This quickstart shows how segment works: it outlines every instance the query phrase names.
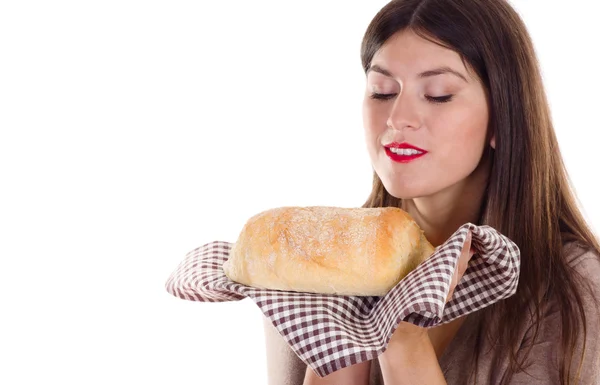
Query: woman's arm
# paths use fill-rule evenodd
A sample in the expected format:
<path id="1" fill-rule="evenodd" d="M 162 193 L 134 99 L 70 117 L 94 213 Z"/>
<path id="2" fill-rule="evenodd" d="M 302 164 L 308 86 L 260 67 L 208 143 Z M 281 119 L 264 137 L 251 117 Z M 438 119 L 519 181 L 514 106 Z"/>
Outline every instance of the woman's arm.
<path id="1" fill-rule="evenodd" d="M 267 318 L 263 316 L 264 331 L 266 344 L 267 358 L 268 381 L 269 385 L 369 385 L 370 362 L 360 363 L 335 372 L 328 376 L 321 378 L 316 375 L 313 370 L 301 361 L 291 349 L 287 343 Z"/>
<path id="2" fill-rule="evenodd" d="M 369 380 L 371 361 L 367 361 L 353 365 L 337 371 L 323 378 L 318 377 L 311 368 L 307 368 L 303 385 L 369 385 Z"/>
<path id="3" fill-rule="evenodd" d="M 263 316 L 264 332 L 265 336 L 267 360 L 268 380 L 268 385 L 302 385 L 303 383 L 307 365 L 302 362 L 291 349 L 287 343 L 268 319 Z"/>
<path id="4" fill-rule="evenodd" d="M 443 385 L 447 384 L 442 371 L 434 348 L 429 336 L 427 329 L 415 325 L 407 322 L 401 322 L 392 335 L 385 352 L 380 355 L 379 359 L 385 385 L 410 385 L 414 384 Z M 471 247 L 472 234 L 469 232 L 462 250 L 446 301 L 450 300 L 457 285 L 466 271 L 468 264 L 474 253 Z"/>
<path id="5" fill-rule="evenodd" d="M 426 330 L 409 323 L 403 322 L 398 328 L 394 334 L 385 352 L 380 355 L 379 359 L 385 385 L 411 385 L 415 384 L 442 385 L 447 385 L 441 369 L 433 346 Z"/>

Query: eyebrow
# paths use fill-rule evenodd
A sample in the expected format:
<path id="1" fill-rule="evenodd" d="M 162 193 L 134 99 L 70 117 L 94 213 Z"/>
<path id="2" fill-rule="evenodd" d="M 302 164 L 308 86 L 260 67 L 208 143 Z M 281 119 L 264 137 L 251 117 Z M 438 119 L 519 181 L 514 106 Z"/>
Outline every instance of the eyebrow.
<path id="1" fill-rule="evenodd" d="M 451 74 L 456 76 L 468 83 L 468 81 L 460 72 L 456 71 L 449 67 L 445 66 L 440 67 L 422 72 L 416 76 L 420 79 L 445 74 Z M 393 75 L 387 70 L 383 68 L 378 65 L 373 65 L 367 70 L 367 74 L 372 71 L 380 73 L 388 77 L 393 77 Z"/>

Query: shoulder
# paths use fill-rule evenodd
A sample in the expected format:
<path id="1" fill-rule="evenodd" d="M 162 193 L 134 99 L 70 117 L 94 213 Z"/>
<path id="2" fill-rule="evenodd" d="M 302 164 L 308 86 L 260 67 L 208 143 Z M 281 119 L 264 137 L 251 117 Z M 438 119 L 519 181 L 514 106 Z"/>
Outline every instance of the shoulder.
<path id="1" fill-rule="evenodd" d="M 579 288 L 584 312 L 582 320 L 584 324 L 584 334 L 578 334 L 577 343 L 575 349 L 576 354 L 580 354 L 585 351 L 581 365 L 583 383 L 598 383 L 600 380 L 600 341 L 597 337 L 600 333 L 600 256 L 594 248 L 574 242 L 564 245 L 563 254 L 574 275 L 574 279 Z"/>
<path id="2" fill-rule="evenodd" d="M 577 280 L 580 284 L 584 284 L 591 291 L 600 296 L 600 256 L 594 248 L 579 242 L 568 242 L 563 247 L 563 255 L 567 263 L 567 265 L 574 273 L 578 279 Z"/>
<path id="3" fill-rule="evenodd" d="M 585 348 L 591 352 L 591 356 L 595 358 L 597 364 L 600 359 L 600 341 L 597 337 L 600 333 L 600 256 L 594 248 L 578 242 L 572 242 L 564 245 L 563 250 L 563 255 L 572 274 L 572 278 L 578 289 L 583 310 L 582 319 L 586 336 L 586 340 L 580 348 L 587 347 Z M 600 379 L 600 373 L 597 374 Z"/>
<path id="4" fill-rule="evenodd" d="M 590 246 L 578 241 L 571 241 L 563 244 L 563 248 L 562 251 L 565 258 L 569 265 L 574 266 L 581 262 L 589 259 L 599 261 L 600 263 L 600 255 Z"/>
<path id="5" fill-rule="evenodd" d="M 594 330 L 594 333 L 600 333 L 600 256 L 593 248 L 579 242 L 571 242 L 563 244 L 562 255 L 567 267 L 568 279 L 574 284 L 572 288 L 577 290 L 584 315 L 583 321 L 587 330 Z M 535 334 L 536 326 L 547 329 L 549 339 L 552 335 L 558 338 L 555 331 L 562 327 L 563 316 L 565 312 L 577 311 L 573 296 L 564 292 L 567 287 L 563 285 L 550 285 L 555 288 L 560 287 L 560 292 L 552 291 L 540 305 L 541 314 L 542 318 L 536 322 L 533 316 L 537 310 L 533 301 L 529 302 L 529 310 L 526 324 L 527 334 Z M 575 306 L 568 310 L 565 304 L 566 297 L 568 302 Z M 552 279 L 560 279 L 556 277 Z"/>
<path id="6" fill-rule="evenodd" d="M 534 310 L 532 303 L 532 310 L 527 317 L 526 330 L 522 340 L 520 354 L 527 358 L 527 363 L 533 372 L 542 376 L 549 374 L 556 375 L 563 359 L 559 354 L 562 348 L 564 334 L 574 337 L 569 344 L 573 351 L 573 357 L 581 366 L 582 383 L 588 384 L 595 383 L 600 377 L 599 367 L 600 353 L 600 341 L 597 337 L 600 333 L 600 256 L 592 247 L 571 241 L 563 246 L 563 257 L 568 267 L 568 273 L 572 281 L 577 287 L 581 302 L 583 313 L 579 321 L 575 321 L 571 312 L 577 312 L 576 307 L 564 306 L 567 297 L 573 305 L 573 297 L 555 292 L 541 306 L 541 317 L 538 321 L 533 318 Z M 570 324 L 567 330 L 564 324 L 565 318 L 581 323 Z M 547 383 L 555 383 L 548 378 Z M 516 383 L 532 383 L 525 381 Z"/>

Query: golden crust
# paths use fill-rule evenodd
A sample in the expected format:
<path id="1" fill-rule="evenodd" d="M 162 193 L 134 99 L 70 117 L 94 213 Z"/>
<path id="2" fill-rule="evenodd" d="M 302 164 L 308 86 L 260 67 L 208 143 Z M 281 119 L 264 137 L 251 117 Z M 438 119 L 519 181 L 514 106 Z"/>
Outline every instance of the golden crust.
<path id="1" fill-rule="evenodd" d="M 253 287 L 304 292 L 347 295 L 384 295 L 420 263 L 432 254 L 434 250 L 415 221 L 405 212 L 398 208 L 346 208 L 313 206 L 309 207 L 285 207 L 268 210 L 254 216 L 247 221 L 231 251 L 229 260 L 223 265 L 224 272 L 231 280 Z"/>

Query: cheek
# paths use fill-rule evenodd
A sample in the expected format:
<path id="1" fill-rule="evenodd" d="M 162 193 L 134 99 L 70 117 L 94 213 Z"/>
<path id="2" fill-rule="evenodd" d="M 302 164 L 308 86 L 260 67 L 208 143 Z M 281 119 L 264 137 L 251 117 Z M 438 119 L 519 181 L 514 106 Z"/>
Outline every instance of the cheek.
<path id="1" fill-rule="evenodd" d="M 371 100 L 366 99 L 363 103 L 363 126 L 365 130 L 367 137 L 376 137 L 384 132 L 386 128 L 386 120 L 385 113 L 381 111 L 381 107 L 374 106 Z"/>
<path id="2" fill-rule="evenodd" d="M 469 111 L 460 114 L 456 114 L 451 118 L 446 117 L 445 121 L 436 122 L 436 127 L 440 128 L 440 135 L 435 137 L 439 138 L 439 144 L 445 144 L 446 154 L 456 154 L 471 155 L 474 157 L 480 156 L 484 148 L 487 131 L 487 118 L 485 113 L 475 114 Z"/>

